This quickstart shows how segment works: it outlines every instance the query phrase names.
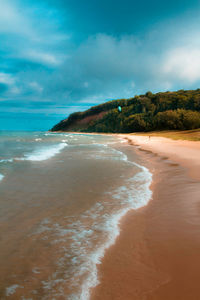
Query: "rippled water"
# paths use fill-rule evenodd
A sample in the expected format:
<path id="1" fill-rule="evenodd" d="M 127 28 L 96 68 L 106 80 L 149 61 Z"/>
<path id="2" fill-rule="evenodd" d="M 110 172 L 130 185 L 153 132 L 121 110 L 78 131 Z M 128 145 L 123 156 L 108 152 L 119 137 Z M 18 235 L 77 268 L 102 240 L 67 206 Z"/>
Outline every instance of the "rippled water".
<path id="1" fill-rule="evenodd" d="M 100 262 L 106 249 L 114 242 L 119 232 L 119 221 L 127 211 L 146 205 L 151 196 L 149 188 L 151 180 L 151 175 L 148 170 L 137 162 L 137 157 L 133 155 L 130 160 L 126 154 L 127 147 L 122 140 L 115 137 L 96 135 L 78 135 L 67 133 L 45 133 L 37 132 L 7 133 L 3 132 L 0 136 L 1 141 L 0 148 L 0 205 L 1 237 L 0 244 L 1 252 L 0 263 L 2 267 L 0 271 L 2 277 L 0 296 L 11 299 L 78 299 L 87 300 L 90 296 L 90 288 L 98 284 L 97 266 Z"/>

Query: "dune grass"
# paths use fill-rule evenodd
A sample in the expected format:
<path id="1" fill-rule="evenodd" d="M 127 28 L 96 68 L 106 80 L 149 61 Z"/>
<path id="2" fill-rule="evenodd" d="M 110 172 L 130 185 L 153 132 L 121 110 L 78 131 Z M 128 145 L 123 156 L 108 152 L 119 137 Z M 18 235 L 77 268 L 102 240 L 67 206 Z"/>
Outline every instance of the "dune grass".
<path id="1" fill-rule="evenodd" d="M 160 137 L 164 137 L 169 138 L 175 140 L 185 140 L 196 141 L 200 141 L 200 129 L 196 129 L 194 130 L 176 131 L 172 130 L 164 131 L 143 132 L 133 133 L 135 135 L 140 135 Z"/>

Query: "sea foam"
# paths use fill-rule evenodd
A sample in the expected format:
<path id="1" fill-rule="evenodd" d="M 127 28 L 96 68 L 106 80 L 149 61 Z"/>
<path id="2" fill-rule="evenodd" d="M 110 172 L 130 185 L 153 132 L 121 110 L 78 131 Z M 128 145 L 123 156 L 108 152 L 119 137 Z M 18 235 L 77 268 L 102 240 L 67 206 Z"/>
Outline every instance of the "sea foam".
<path id="1" fill-rule="evenodd" d="M 81 215 L 79 219 L 65 226 L 63 226 L 57 223 L 55 224 L 45 220 L 41 225 L 39 232 L 43 232 L 48 236 L 49 233 L 55 237 L 54 243 L 59 244 L 71 241 L 70 248 L 61 247 L 60 252 L 61 256 L 57 264 L 63 270 L 64 265 L 67 272 L 61 272 L 61 276 L 59 276 L 59 270 L 50 277 L 47 281 L 43 282 L 43 287 L 50 290 L 56 300 L 62 292 L 64 284 L 70 287 L 72 294 L 68 296 L 68 300 L 90 300 L 90 289 L 97 286 L 99 282 L 97 266 L 100 264 L 107 248 L 114 244 L 116 239 L 120 232 L 119 225 L 121 219 L 129 210 L 139 208 L 146 205 L 151 198 L 151 194 L 150 185 L 152 180 L 152 176 L 148 169 L 129 160 L 127 156 L 121 151 L 108 147 L 108 151 L 112 154 L 112 159 L 117 159 L 122 161 L 126 164 L 132 165 L 137 168 L 139 172 L 134 176 L 123 181 L 123 185 L 104 193 L 109 195 L 108 200 L 105 200 L 101 203 L 97 203 L 92 207 Z M 59 290 L 57 286 L 58 281 L 60 285 Z M 100 146 L 105 150 L 105 145 Z"/>
<path id="2" fill-rule="evenodd" d="M 25 153 L 25 157 L 20 159 L 21 160 L 39 161 L 47 160 L 48 159 L 56 155 L 57 154 L 69 144 L 65 143 L 61 143 L 51 146 L 46 146 L 36 150 L 35 149 L 32 153 L 26 154 Z"/>
<path id="3" fill-rule="evenodd" d="M 11 159 L 1 159 L 0 162 L 1 163 L 13 162 L 13 161 L 12 157 Z"/>
<path id="4" fill-rule="evenodd" d="M 140 171 L 134 176 L 130 178 L 125 182 L 125 186 L 121 186 L 114 191 L 110 192 L 112 199 L 119 200 L 118 205 L 122 207 L 117 211 L 111 215 L 107 214 L 104 215 L 103 221 L 99 224 L 102 231 L 107 232 L 107 237 L 106 242 L 100 245 L 94 252 L 90 253 L 82 266 L 79 267 L 85 269 L 89 266 L 90 272 L 84 282 L 83 282 L 80 294 L 72 295 L 71 300 L 77 299 L 86 300 L 90 300 L 90 289 L 98 285 L 99 283 L 97 268 L 97 265 L 101 263 L 101 261 L 104 256 L 105 252 L 110 246 L 114 244 L 116 239 L 120 232 L 119 225 L 121 219 L 128 211 L 133 209 L 137 209 L 146 205 L 149 201 L 151 199 L 152 193 L 150 189 L 150 185 L 152 181 L 152 175 L 147 168 L 134 162 L 128 160 L 128 157 L 122 152 L 111 147 L 113 153 L 118 154 L 117 158 L 122 160 L 127 163 L 139 168 Z M 94 211 L 98 212 L 98 208 L 96 206 Z"/>
<path id="5" fill-rule="evenodd" d="M 119 187 L 112 195 L 112 199 L 123 199 L 121 209 L 117 212 L 110 216 L 106 216 L 103 223 L 101 225 L 101 229 L 107 232 L 107 239 L 105 243 L 100 245 L 98 249 L 89 255 L 88 260 L 86 264 L 90 266 L 90 273 L 82 285 L 82 289 L 80 294 L 76 298 L 72 297 L 70 300 L 74 299 L 89 300 L 90 298 L 90 289 L 98 285 L 99 281 L 97 269 L 97 265 L 101 263 L 101 261 L 104 256 L 105 252 L 110 246 L 114 244 L 116 239 L 120 232 L 119 225 L 121 219 L 128 211 L 133 209 L 137 209 L 144 206 L 148 203 L 151 198 L 152 193 L 150 189 L 150 185 L 152 181 L 152 175 L 148 169 L 133 162 L 129 161 L 125 159 L 125 156 L 122 152 L 122 160 L 123 160 L 140 168 L 141 171 L 133 177 L 127 180 L 127 185 Z"/>

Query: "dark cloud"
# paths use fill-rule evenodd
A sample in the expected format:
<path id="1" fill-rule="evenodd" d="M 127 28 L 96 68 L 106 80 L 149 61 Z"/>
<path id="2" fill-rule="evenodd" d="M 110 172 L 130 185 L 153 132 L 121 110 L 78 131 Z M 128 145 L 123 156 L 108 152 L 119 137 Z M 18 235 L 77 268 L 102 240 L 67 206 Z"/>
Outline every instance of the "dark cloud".
<path id="1" fill-rule="evenodd" d="M 199 6 L 199 1 L 197 0 L 190 1 L 184 0 L 170 0 L 166 1 L 154 0 L 149 1 L 145 0 L 136 1 L 132 0 L 105 0 L 97 1 L 89 0 L 85 1 L 61 0 L 53 1 L 55 0 L 50 0 L 49 3 L 60 8 L 65 16 L 65 27 L 73 33 L 77 38 L 81 37 L 82 38 L 89 35 L 93 35 L 97 33 L 104 33 L 118 36 L 124 34 L 136 34 L 145 30 L 149 30 L 149 26 L 181 14 L 189 9 Z"/>

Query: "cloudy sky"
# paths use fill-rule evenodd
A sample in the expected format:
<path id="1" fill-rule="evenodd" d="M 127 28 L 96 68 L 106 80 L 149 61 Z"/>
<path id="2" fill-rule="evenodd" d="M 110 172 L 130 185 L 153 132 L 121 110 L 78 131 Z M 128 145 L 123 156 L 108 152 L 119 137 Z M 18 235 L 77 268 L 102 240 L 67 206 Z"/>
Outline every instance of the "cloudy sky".
<path id="1" fill-rule="evenodd" d="M 156 0 L 24 0 L 0 0 L 0 129 L 9 129 L 46 130 L 72 112 L 82 110 L 111 99 L 126 98 L 148 91 L 156 92 L 170 90 L 200 88 L 200 2 L 196 0 L 170 0 L 166 1 Z"/>

